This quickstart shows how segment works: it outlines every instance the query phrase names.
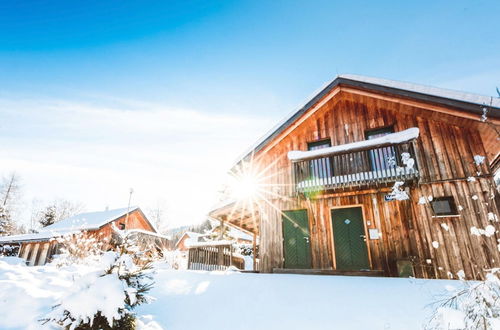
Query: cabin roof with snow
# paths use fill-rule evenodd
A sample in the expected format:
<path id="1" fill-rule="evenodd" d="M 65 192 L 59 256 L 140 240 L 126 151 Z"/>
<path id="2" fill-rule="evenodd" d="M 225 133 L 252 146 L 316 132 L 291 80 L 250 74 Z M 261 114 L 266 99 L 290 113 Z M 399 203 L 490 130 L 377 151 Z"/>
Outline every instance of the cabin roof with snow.
<path id="1" fill-rule="evenodd" d="M 122 208 L 118 209 L 95 212 L 82 213 L 62 220 L 46 227 L 42 231 L 76 230 L 93 230 L 98 229 L 104 225 L 125 215 L 139 209 L 139 207 L 131 207 L 130 209 L 126 208 Z"/>
<path id="2" fill-rule="evenodd" d="M 88 231 L 97 230 L 111 222 L 132 213 L 137 211 L 143 214 L 139 207 L 135 206 L 135 207 L 115 209 L 97 212 L 92 212 L 82 213 L 62 220 L 58 222 L 43 228 L 37 233 L 8 236 L 0 237 L 0 243 L 4 243 L 30 241 L 42 241 L 51 239 L 51 238 L 82 231 Z M 156 234 L 156 230 L 144 215 L 143 217 L 153 230 L 151 232 Z"/>
<path id="3" fill-rule="evenodd" d="M 305 104 L 299 107 L 266 134 L 252 147 L 237 160 L 238 163 L 256 153 L 262 149 L 270 142 L 290 126 L 300 117 L 325 96 L 338 86 L 351 87 L 393 96 L 427 102 L 435 104 L 450 107 L 468 113 L 476 115 L 480 118 L 484 106 L 491 110 L 487 116 L 491 118 L 500 119 L 500 98 L 428 86 L 405 82 L 350 74 L 337 75 L 334 80 L 330 81 L 325 84 L 309 98 Z"/>

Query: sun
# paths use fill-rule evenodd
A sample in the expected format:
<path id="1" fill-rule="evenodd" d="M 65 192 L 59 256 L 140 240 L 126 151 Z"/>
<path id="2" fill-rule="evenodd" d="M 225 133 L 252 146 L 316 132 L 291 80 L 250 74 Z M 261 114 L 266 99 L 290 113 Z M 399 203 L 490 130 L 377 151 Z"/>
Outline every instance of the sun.
<path id="1" fill-rule="evenodd" d="M 245 200 L 249 200 L 254 199 L 257 195 L 259 191 L 259 185 L 258 178 L 250 173 L 245 173 L 240 176 L 233 176 L 231 186 L 232 193 L 235 198 L 240 201 Z"/>

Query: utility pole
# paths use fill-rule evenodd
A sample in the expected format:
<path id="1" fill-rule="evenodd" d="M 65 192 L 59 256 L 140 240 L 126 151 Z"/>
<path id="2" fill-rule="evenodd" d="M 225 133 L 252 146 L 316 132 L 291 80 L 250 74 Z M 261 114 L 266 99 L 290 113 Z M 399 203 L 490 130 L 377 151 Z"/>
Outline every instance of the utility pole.
<path id="1" fill-rule="evenodd" d="M 130 209 L 132 195 L 134 191 L 133 188 L 130 188 L 129 197 L 127 212 L 126 217 L 126 222 L 125 220 L 126 226 L 128 226 L 128 221 Z"/>

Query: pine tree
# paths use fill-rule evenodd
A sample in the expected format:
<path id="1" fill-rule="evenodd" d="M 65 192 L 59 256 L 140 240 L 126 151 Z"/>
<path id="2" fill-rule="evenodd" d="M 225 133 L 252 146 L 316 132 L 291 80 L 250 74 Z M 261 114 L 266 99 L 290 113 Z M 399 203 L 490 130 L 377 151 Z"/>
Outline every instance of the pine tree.
<path id="1" fill-rule="evenodd" d="M 5 236 L 14 234 L 15 230 L 15 226 L 11 218 L 11 216 L 9 210 L 3 206 L 0 205 L 0 236 Z"/>
<path id="2" fill-rule="evenodd" d="M 43 323 L 52 322 L 64 327 L 83 330 L 94 329 L 101 329 L 105 330 L 116 329 L 133 330 L 136 326 L 136 316 L 133 310 L 139 305 L 150 301 L 147 294 L 152 287 L 153 283 L 150 271 L 152 267 L 152 259 L 144 252 L 137 248 L 137 242 L 121 231 L 114 228 L 118 237 L 117 244 L 114 249 L 106 252 L 97 259 L 95 254 L 87 258 L 89 266 L 98 266 L 97 279 L 107 277 L 121 281 L 125 300 L 118 306 L 114 307 L 116 312 L 112 319 L 99 311 L 93 315 L 81 315 L 81 311 L 75 311 L 76 315 L 65 308 L 64 296 L 61 303 L 55 306 Z M 78 236 L 74 236 L 66 240 L 66 244 L 63 253 L 73 255 L 65 260 L 78 260 L 85 262 L 78 254 L 78 247 L 80 240 L 74 240 Z M 87 280 L 84 285 L 80 285 L 81 291 L 69 293 L 69 299 L 75 299 L 75 295 L 81 294 L 85 296 L 95 283 Z M 95 278 L 96 272 L 91 272 L 90 279 Z"/>
<path id="3" fill-rule="evenodd" d="M 56 206 L 50 205 L 42 212 L 41 217 L 39 221 L 42 226 L 45 227 L 54 224 L 56 221 L 57 216 L 55 207 Z"/>

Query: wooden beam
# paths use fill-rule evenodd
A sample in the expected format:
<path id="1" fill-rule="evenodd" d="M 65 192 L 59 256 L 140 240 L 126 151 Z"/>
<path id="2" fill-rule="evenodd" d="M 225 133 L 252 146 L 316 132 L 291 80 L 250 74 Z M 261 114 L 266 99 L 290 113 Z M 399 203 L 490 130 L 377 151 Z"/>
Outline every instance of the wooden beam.
<path id="1" fill-rule="evenodd" d="M 256 246 L 256 242 L 257 236 L 255 232 L 253 234 L 253 270 L 256 271 L 257 261 Z"/>

